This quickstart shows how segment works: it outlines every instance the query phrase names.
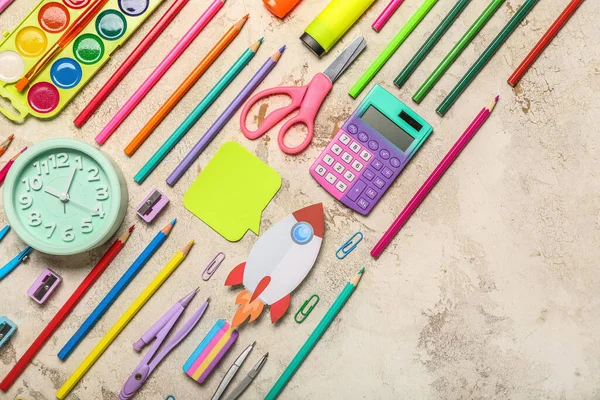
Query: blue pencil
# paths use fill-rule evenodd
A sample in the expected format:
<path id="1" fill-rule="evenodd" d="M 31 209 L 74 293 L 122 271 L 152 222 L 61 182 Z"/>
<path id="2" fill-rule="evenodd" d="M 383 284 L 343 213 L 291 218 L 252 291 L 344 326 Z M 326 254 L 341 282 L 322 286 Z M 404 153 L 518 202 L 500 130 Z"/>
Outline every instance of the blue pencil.
<path id="1" fill-rule="evenodd" d="M 66 360 L 73 351 L 128 285 L 154 254 L 166 240 L 176 222 L 176 218 L 162 229 L 153 239 L 119 280 L 98 305 L 60 351 L 58 354 L 59 359 Z"/>

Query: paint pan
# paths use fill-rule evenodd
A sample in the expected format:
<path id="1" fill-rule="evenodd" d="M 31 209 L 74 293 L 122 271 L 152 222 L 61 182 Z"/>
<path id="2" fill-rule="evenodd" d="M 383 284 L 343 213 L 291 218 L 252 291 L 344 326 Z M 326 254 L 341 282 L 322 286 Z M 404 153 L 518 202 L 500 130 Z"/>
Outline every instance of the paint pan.
<path id="1" fill-rule="evenodd" d="M 6 36 L 0 44 L 0 96 L 9 101 L 15 110 L 0 108 L 0 112 L 12 121 L 21 121 L 29 114 L 39 118 L 51 118 L 56 116 L 110 58 L 111 54 L 124 43 L 164 0 L 110 0 L 100 12 L 76 38 L 51 61 L 46 66 L 23 93 L 19 93 L 14 85 L 58 40 L 64 32 L 90 4 L 91 0 L 42 0 L 18 26 L 15 30 Z"/>

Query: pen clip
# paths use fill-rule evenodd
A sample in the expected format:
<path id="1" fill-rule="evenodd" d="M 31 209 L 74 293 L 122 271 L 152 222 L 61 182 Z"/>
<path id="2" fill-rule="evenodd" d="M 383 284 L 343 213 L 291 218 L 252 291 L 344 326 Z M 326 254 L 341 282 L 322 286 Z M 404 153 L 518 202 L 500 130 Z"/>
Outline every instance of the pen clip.
<path id="1" fill-rule="evenodd" d="M 219 252 L 206 267 L 202 274 L 202 278 L 204 281 L 208 281 L 220 266 L 225 259 L 225 255 L 223 252 Z"/>
<path id="2" fill-rule="evenodd" d="M 16 256 L 16 261 L 20 262 L 24 262 L 25 261 L 28 259 L 28 255 L 33 251 L 33 248 L 28 246 Z"/>
<path id="3" fill-rule="evenodd" d="M 304 302 L 300 308 L 296 313 L 294 317 L 294 320 L 298 323 L 302 323 L 308 316 L 312 311 L 314 308 L 318 303 L 320 299 L 318 295 L 314 294 L 310 297 Z M 314 297 L 314 299 L 317 299 L 311 304 L 310 304 Z M 303 317 L 299 318 L 299 316 L 300 315 Z"/>
<path id="4" fill-rule="evenodd" d="M 347 241 L 336 251 L 336 257 L 340 260 L 344 258 L 355 249 L 358 244 L 363 239 L 363 235 L 361 231 L 357 232 Z M 358 237 L 356 241 L 353 240 Z"/>

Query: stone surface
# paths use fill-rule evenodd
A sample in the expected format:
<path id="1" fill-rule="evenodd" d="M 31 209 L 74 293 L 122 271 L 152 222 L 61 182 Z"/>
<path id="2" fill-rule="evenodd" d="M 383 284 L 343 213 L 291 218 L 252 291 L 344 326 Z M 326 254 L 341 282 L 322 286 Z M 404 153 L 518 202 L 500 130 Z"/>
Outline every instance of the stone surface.
<path id="1" fill-rule="evenodd" d="M 285 399 L 414 399 L 509 398 L 588 399 L 600 397 L 600 314 L 598 258 L 600 231 L 599 135 L 600 51 L 597 21 L 600 16 L 600 2 L 587 0 L 514 91 L 505 83 L 508 76 L 565 6 L 566 0 L 544 0 L 535 8 L 443 120 L 433 110 L 522 2 L 508 0 L 419 107 L 409 101 L 414 90 L 489 2 L 474 0 L 401 91 L 392 85 L 393 78 L 454 3 L 441 0 L 375 79 L 410 105 L 434 126 L 434 133 L 374 211 L 366 218 L 351 212 L 318 187 L 306 170 L 358 103 L 345 94 L 352 84 L 421 2 L 407 0 L 379 35 L 369 27 L 387 1 L 379 0 L 328 56 L 319 61 L 303 47 L 297 38 L 326 0 L 305 0 L 283 22 L 271 16 L 258 0 L 231 0 L 103 148 L 122 166 L 129 181 L 130 203 L 125 225 L 138 224 L 130 243 L 3 398 L 49 399 L 170 256 L 190 238 L 198 241 L 189 258 L 161 288 L 73 391 L 69 399 L 115 399 L 125 379 L 142 358 L 130 345 L 183 294 L 200 285 L 200 293 L 191 308 L 210 296 L 212 305 L 195 331 L 162 363 L 140 393 L 138 399 L 163 399 L 171 392 L 179 399 L 209 399 L 229 365 L 246 345 L 256 340 L 258 344 L 234 381 L 235 385 L 267 350 L 270 359 L 243 398 L 262 399 L 352 275 L 363 266 L 368 268 L 360 287 L 285 390 Z M 238 243 L 228 243 L 182 207 L 182 194 L 223 142 L 237 140 L 282 174 L 283 188 L 263 214 L 261 232 L 294 210 L 321 200 L 326 208 L 326 237 L 317 265 L 294 295 L 287 315 L 274 327 L 266 317 L 242 328 L 239 341 L 204 386 L 199 386 L 182 373 L 181 366 L 217 318 L 231 319 L 237 292 L 222 285 L 229 270 L 244 260 L 257 237 L 250 232 Z M 251 143 L 239 133 L 239 112 L 175 188 L 165 187 L 164 178 L 220 113 L 263 60 L 285 42 L 289 48 L 262 88 L 283 84 L 304 84 L 360 33 L 367 37 L 368 49 L 337 83 L 317 118 L 314 145 L 297 157 L 286 156 L 277 148 L 275 132 Z M 48 138 L 69 137 L 89 142 L 200 14 L 208 1 L 191 1 L 84 128 L 77 130 L 71 122 L 169 5 L 164 4 L 58 117 L 47 122 L 30 118 L 19 126 L 0 118 L 2 138 L 13 131 L 17 137 L 1 164 L 20 148 Z M 50 258 L 38 253 L 1 283 L 0 312 L 19 324 L 19 330 L 0 352 L 0 375 L 7 373 L 104 251 L 106 247 L 72 258 Z M 378 261 L 371 260 L 369 250 L 480 109 L 497 93 L 502 97 L 494 114 Z M 264 34 L 265 41 L 258 55 L 144 185 L 133 184 L 132 176 L 246 47 Z M 133 158 L 125 156 L 122 149 L 224 30 L 248 11 L 252 15 L 240 36 L 168 117 Z M 174 216 L 180 219 L 170 238 L 68 360 L 60 363 L 56 353 L 161 226 Z M 146 226 L 134 216 L 134 209 L 153 186 L 165 191 L 173 201 L 154 226 Z M 43 308 L 28 299 L 26 289 L 46 266 L 60 272 L 65 282 Z M 18 0 L 0 16 L 0 26 L 11 30 L 37 2 Z M 366 238 L 344 262 L 334 258 L 335 250 L 358 229 Z M 303 325 L 292 321 L 297 308 L 314 292 L 322 300 Z M 203 268 L 219 250 L 227 253 L 227 260 L 209 283 L 199 279 Z M 13 233 L 1 243 L 0 263 L 4 263 L 24 246 Z M 275 107 L 275 101 L 259 108 L 254 123 Z"/>

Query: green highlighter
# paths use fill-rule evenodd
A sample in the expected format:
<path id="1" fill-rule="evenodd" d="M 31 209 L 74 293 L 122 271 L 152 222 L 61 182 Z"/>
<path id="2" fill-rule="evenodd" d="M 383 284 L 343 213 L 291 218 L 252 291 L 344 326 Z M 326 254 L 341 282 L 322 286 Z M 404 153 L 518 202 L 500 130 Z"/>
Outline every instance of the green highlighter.
<path id="1" fill-rule="evenodd" d="M 332 0 L 326 7 L 309 25 L 305 30 L 300 39 L 314 54 L 320 57 L 330 51 L 333 47 L 350 28 L 367 10 L 375 0 Z"/>

